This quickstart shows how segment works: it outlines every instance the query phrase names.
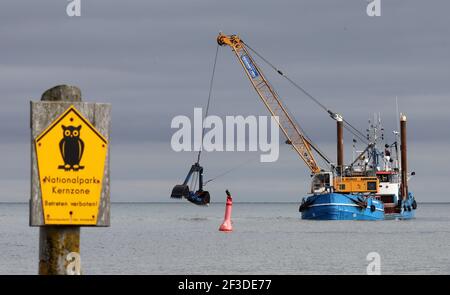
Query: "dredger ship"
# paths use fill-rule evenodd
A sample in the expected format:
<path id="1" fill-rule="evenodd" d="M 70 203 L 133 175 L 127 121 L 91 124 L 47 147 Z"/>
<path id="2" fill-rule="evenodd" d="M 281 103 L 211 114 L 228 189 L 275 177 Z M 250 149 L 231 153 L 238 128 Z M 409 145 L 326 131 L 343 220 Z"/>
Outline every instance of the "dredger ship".
<path id="1" fill-rule="evenodd" d="M 286 143 L 292 147 L 310 170 L 312 179 L 310 193 L 302 199 L 299 209 L 302 219 L 321 220 L 380 220 L 393 218 L 400 219 L 407 219 L 414 218 L 417 204 L 413 195 L 408 188 L 408 180 L 415 173 L 408 173 L 406 120 L 406 115 L 402 114 L 400 118 L 400 132 L 394 131 L 395 140 L 392 144 L 388 144 L 385 139 L 380 117 L 373 119 L 365 134 L 345 120 L 343 116 L 325 107 L 322 103 L 247 44 L 238 35 L 225 35 L 220 33 L 217 38 L 218 45 L 227 46 L 231 48 L 256 92 L 272 116 L 276 116 L 279 127 L 286 138 Z M 251 54 L 254 54 L 306 96 L 327 112 L 330 117 L 336 121 L 337 131 L 337 161 L 333 162 L 311 141 L 291 114 L 263 73 L 260 67 Z M 185 197 L 192 202 L 201 205 L 209 204 L 209 193 L 203 190 L 201 184 L 199 190 L 195 192 L 189 190 L 187 183 L 192 173 L 190 172 L 184 183 L 175 187 L 171 196 L 177 198 Z M 353 151 L 357 155 L 350 164 L 344 164 L 344 128 L 354 136 L 353 142 L 364 143 L 365 148 L 361 151 Z M 195 171 L 204 172 L 198 162 L 193 165 Z M 316 156 L 322 160 L 326 168 L 319 166 Z M 218 51 L 216 51 L 215 69 Z"/>
<path id="2" fill-rule="evenodd" d="M 370 143 L 364 151 L 360 152 L 356 159 L 349 165 L 343 165 L 342 121 L 337 119 L 338 147 L 338 166 L 332 171 L 315 174 L 312 179 L 311 195 L 303 198 L 299 209 L 303 219 L 348 220 L 372 220 L 395 219 L 409 219 L 414 218 L 417 204 L 412 192 L 408 191 L 407 181 L 416 173 L 408 174 L 407 169 L 406 116 L 401 114 L 400 125 L 400 153 L 398 140 L 390 144 L 385 142 L 384 130 L 381 125 L 381 119 L 376 124 L 372 122 L 367 132 L 367 138 Z M 397 139 L 399 132 L 393 131 Z"/>
<path id="3" fill-rule="evenodd" d="M 384 143 L 384 147 L 379 147 L 384 141 L 384 131 L 379 120 L 374 120 L 364 134 L 350 124 L 340 115 L 328 109 L 315 98 L 247 44 L 238 35 L 225 35 L 220 33 L 217 39 L 218 45 L 231 47 L 249 80 L 272 116 L 277 116 L 279 126 L 286 138 L 286 143 L 290 144 L 311 171 L 312 179 L 310 195 L 303 198 L 299 210 L 303 219 L 328 220 L 381 220 L 389 218 L 409 219 L 414 217 L 417 204 L 413 195 L 408 189 L 408 180 L 414 173 L 408 174 L 407 150 L 406 117 L 403 113 L 400 119 L 400 132 L 395 132 L 397 140 L 400 135 L 400 142 L 396 141 L 391 144 Z M 334 164 L 312 142 L 297 123 L 266 78 L 250 53 L 254 53 L 277 73 L 282 76 L 305 95 L 314 101 L 336 121 L 337 127 L 337 160 Z M 343 134 L 344 128 L 351 132 L 354 136 L 366 144 L 366 148 L 358 154 L 355 160 L 349 165 L 344 165 L 344 139 Z M 315 158 L 313 151 L 326 163 L 328 169 L 320 168 Z"/>

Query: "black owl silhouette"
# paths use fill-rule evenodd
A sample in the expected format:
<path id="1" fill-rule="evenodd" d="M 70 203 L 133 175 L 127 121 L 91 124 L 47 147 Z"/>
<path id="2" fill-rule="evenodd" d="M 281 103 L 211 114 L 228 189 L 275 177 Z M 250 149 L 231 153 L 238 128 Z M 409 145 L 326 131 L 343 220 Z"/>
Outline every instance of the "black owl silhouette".
<path id="1" fill-rule="evenodd" d="M 80 139 L 80 135 L 81 125 L 77 127 L 73 126 L 62 126 L 63 132 L 63 137 L 59 144 L 60 151 L 65 165 L 58 166 L 58 169 L 64 169 L 66 172 L 71 170 L 76 171 L 84 169 L 84 166 L 80 166 L 80 162 L 82 158 L 84 150 L 84 142 Z"/>

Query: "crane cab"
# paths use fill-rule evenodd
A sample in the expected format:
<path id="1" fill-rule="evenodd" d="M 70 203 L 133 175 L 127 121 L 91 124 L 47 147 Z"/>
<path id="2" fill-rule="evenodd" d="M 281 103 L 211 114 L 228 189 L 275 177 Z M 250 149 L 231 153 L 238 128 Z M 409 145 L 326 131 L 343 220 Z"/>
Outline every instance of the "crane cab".
<path id="1" fill-rule="evenodd" d="M 333 186 L 333 177 L 334 179 L 332 172 L 319 172 L 321 173 L 314 174 L 312 179 L 311 188 L 311 193 L 316 194 L 320 194 L 330 192 L 332 192 Z"/>

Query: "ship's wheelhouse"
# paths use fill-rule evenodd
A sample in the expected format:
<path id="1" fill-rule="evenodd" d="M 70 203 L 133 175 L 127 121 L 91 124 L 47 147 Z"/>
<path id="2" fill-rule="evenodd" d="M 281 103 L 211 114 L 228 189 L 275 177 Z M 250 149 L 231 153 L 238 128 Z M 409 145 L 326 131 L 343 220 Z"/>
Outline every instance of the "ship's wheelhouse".
<path id="1" fill-rule="evenodd" d="M 385 203 L 397 203 L 400 185 L 399 177 L 398 172 L 394 171 L 379 171 L 375 174 L 379 180 L 379 193 L 381 200 Z"/>

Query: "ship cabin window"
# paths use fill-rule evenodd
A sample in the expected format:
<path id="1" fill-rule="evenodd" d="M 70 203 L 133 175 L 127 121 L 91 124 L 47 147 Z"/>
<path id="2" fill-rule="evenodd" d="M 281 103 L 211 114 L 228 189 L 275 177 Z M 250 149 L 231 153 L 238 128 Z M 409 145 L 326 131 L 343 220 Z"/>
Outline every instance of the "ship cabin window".
<path id="1" fill-rule="evenodd" d="M 312 188 L 313 192 L 317 193 L 319 192 L 323 192 L 328 188 L 331 186 L 330 181 L 330 174 L 324 173 L 326 174 L 316 174 L 312 182 Z"/>
<path id="2" fill-rule="evenodd" d="M 397 174 L 392 174 L 391 177 L 391 179 L 390 179 L 392 183 L 399 183 L 399 175 Z"/>
<path id="3" fill-rule="evenodd" d="M 383 182 L 398 183 L 399 179 L 397 174 L 378 174 L 377 176 L 379 180 L 379 182 Z"/>
<path id="4" fill-rule="evenodd" d="M 380 182 L 391 182 L 391 174 L 378 174 L 377 176 Z"/>

